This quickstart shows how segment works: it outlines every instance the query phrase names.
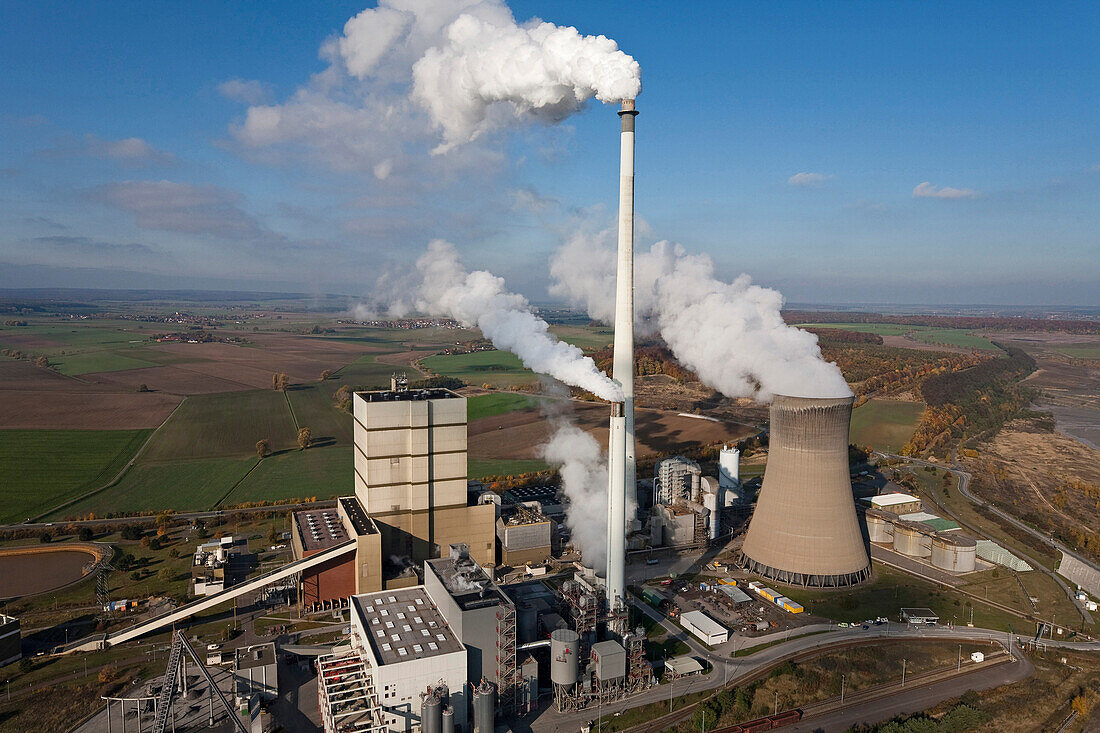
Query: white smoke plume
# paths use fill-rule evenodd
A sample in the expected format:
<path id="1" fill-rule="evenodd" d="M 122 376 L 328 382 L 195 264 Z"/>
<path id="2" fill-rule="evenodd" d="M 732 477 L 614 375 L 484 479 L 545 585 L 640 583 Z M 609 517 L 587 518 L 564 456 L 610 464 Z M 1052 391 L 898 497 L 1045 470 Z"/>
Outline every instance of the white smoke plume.
<path id="1" fill-rule="evenodd" d="M 852 393 L 837 366 L 823 359 L 815 335 L 785 324 L 780 314 L 784 299 L 778 291 L 754 285 L 746 274 L 728 283 L 717 278 L 709 255 L 688 255 L 681 246 L 661 241 L 646 252 L 636 251 L 635 304 L 637 320 L 655 327 L 679 361 L 696 373 L 702 381 L 730 397 L 751 397 L 766 401 L 776 394 L 810 397 L 845 397 Z M 554 282 L 551 292 L 587 309 L 591 317 L 609 322 L 613 319 L 615 255 L 608 237 L 576 237 L 556 252 L 550 264 Z"/>
<path id="2" fill-rule="evenodd" d="M 453 318 L 465 327 L 477 327 L 497 348 L 513 352 L 530 370 L 550 376 L 567 384 L 584 389 L 608 401 L 622 400 L 621 389 L 596 366 L 578 347 L 558 340 L 549 333 L 549 325 L 531 311 L 528 301 L 522 295 L 507 291 L 503 279 L 483 270 L 470 272 L 462 265 L 456 247 L 442 239 L 429 243 L 428 251 L 417 260 L 420 282 L 416 290 L 415 308 L 421 312 Z"/>
<path id="3" fill-rule="evenodd" d="M 606 564 L 608 474 L 606 457 L 596 439 L 565 419 L 554 422 L 554 431 L 548 444 L 541 448 L 542 455 L 552 467 L 557 468 L 561 478 L 563 491 L 569 502 L 565 521 L 570 530 L 573 544 L 581 551 L 585 565 L 589 567 L 601 568 Z"/>
<path id="4" fill-rule="evenodd" d="M 429 49 L 413 68 L 414 85 L 413 97 L 428 110 L 436 127 L 443 131 L 444 143 L 436 150 L 441 152 L 474 139 L 493 124 L 489 110 L 500 103 L 508 103 L 507 111 L 515 119 L 530 117 L 556 122 L 572 115 L 593 97 L 608 104 L 637 96 L 641 90 L 639 64 L 620 50 L 614 41 L 603 36 L 582 36 L 575 28 L 534 21 L 521 27 L 510 18 L 487 19 L 463 13 L 446 29 L 444 44 Z"/>
<path id="5" fill-rule="evenodd" d="M 582 108 L 592 97 L 610 103 L 640 93 L 639 64 L 605 36 L 582 36 L 575 28 L 558 26 L 535 19 L 519 24 L 504 0 L 379 0 L 376 7 L 365 9 L 347 21 L 342 32 L 322 45 L 320 55 L 329 65 L 282 103 L 250 105 L 243 121 L 230 131 L 248 150 L 268 149 L 281 155 L 302 156 L 338 171 L 364 171 L 383 181 L 407 168 L 471 170 L 485 163 L 478 151 L 456 151 L 490 130 L 521 126 L 533 120 L 557 122 Z M 431 166 L 420 156 L 453 151 L 444 162 L 436 155 Z"/>

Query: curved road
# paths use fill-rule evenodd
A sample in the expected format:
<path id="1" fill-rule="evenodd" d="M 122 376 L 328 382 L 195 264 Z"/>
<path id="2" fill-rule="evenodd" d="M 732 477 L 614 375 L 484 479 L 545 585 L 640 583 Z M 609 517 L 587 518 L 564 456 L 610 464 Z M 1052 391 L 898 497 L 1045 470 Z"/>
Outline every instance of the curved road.
<path id="1" fill-rule="evenodd" d="M 958 486 L 960 493 L 974 505 L 986 508 L 1015 527 L 1026 532 L 1044 543 L 1076 559 L 1100 573 L 1100 567 L 1072 551 L 1061 543 L 1001 510 L 970 492 L 968 487 L 971 479 L 971 474 L 961 467 L 957 459 L 957 454 L 953 453 L 951 465 L 947 465 L 895 454 L 875 451 L 877 455 L 890 459 L 906 461 L 913 465 L 930 467 L 950 470 L 959 477 Z M 1015 549 L 1014 552 L 1030 563 L 1033 567 L 1051 577 L 1063 590 L 1087 624 L 1093 624 L 1093 618 L 1082 602 L 1077 599 L 1073 590 L 1062 577 L 1037 561 Z"/>
<path id="2" fill-rule="evenodd" d="M 579 730 L 580 726 L 602 714 L 613 713 L 693 692 L 715 689 L 726 684 L 740 684 L 752 679 L 763 671 L 793 655 L 830 648 L 855 641 L 892 638 L 987 641 L 1009 647 L 1016 659 L 1026 661 L 1018 651 L 1015 639 L 1005 632 L 980 628 L 914 627 L 891 623 L 863 628 L 840 629 L 832 625 L 819 624 L 800 628 L 802 634 L 820 631 L 828 632 L 783 641 L 742 658 L 729 657 L 745 642 L 731 641 L 716 647 L 717 652 L 709 650 L 646 604 L 634 599 L 634 606 L 663 626 L 670 636 L 687 644 L 693 656 L 707 660 L 713 667 L 712 672 L 652 688 L 629 698 L 600 707 L 558 714 L 553 708 L 545 711 L 529 726 L 532 731 Z M 915 688 L 914 693 L 890 698 L 896 701 L 897 712 L 886 712 L 885 719 L 904 711 L 905 704 L 921 704 L 923 709 L 934 703 L 958 694 L 958 687 L 936 683 L 926 687 L 940 696 L 926 703 L 927 693 L 917 694 L 922 688 Z M 1023 669 L 1014 664 L 991 668 L 986 688 L 1025 678 L 1031 673 L 1030 662 Z M 1049 645 L 1088 651 L 1100 651 L 1100 642 L 1058 642 Z M 868 708 L 858 720 L 871 720 L 873 700 L 859 706 Z M 781 633 L 751 640 L 755 646 L 785 635 Z"/>

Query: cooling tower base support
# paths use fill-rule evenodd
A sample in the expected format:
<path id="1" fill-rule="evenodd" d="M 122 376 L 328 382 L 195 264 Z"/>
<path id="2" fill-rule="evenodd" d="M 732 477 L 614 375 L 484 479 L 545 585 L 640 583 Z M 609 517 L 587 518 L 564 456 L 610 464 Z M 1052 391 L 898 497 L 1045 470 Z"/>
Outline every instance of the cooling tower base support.
<path id="1" fill-rule="evenodd" d="M 853 586 L 868 580 L 871 574 L 871 569 L 869 565 L 859 571 L 850 573 L 829 575 L 815 575 L 778 569 L 755 561 L 741 553 L 738 558 L 739 566 L 750 572 L 786 585 L 815 588 L 840 588 Z"/>

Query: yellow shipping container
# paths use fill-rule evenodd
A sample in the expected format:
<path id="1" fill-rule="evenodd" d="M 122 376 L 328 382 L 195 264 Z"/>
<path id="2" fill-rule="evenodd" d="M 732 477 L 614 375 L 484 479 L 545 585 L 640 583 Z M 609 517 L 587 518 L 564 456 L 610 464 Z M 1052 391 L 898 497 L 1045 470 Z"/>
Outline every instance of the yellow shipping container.
<path id="1" fill-rule="evenodd" d="M 805 610 L 801 605 L 794 602 L 787 602 L 783 604 L 783 608 L 788 611 L 794 614 L 801 613 Z"/>

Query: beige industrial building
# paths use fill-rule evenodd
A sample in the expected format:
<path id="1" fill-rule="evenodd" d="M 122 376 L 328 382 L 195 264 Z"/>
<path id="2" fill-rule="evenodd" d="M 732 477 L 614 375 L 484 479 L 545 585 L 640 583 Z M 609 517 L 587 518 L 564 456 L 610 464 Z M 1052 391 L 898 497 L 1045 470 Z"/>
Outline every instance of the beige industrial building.
<path id="1" fill-rule="evenodd" d="M 544 515 L 538 502 L 530 502 L 514 506 L 513 510 L 504 513 L 496 521 L 496 532 L 500 548 L 500 561 L 502 565 L 514 567 L 545 562 L 552 554 L 552 542 L 556 534 L 556 522 Z"/>
<path id="2" fill-rule="evenodd" d="M 862 582 L 870 576 L 870 561 L 856 514 L 848 466 L 848 439 L 853 397 L 811 398 L 776 395 L 770 408 L 769 455 L 757 504 L 742 548 L 741 564 L 748 570 L 784 584 L 818 587 L 842 587 Z"/>
<path id="3" fill-rule="evenodd" d="M 410 557 L 416 564 L 440 555 L 440 549 L 456 543 L 468 544 L 472 559 L 485 565 L 495 561 L 495 508 L 491 505 L 467 506 L 467 412 L 466 399 L 446 389 L 414 390 L 393 389 L 388 391 L 355 393 L 353 403 L 354 427 L 354 493 L 365 511 L 380 527 L 383 556 Z"/>

